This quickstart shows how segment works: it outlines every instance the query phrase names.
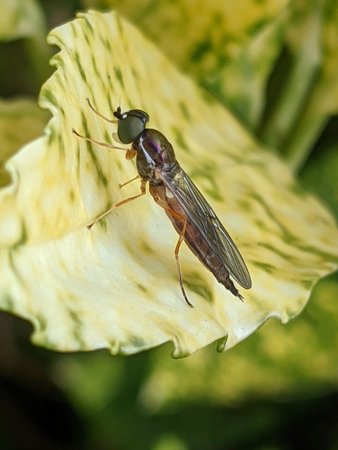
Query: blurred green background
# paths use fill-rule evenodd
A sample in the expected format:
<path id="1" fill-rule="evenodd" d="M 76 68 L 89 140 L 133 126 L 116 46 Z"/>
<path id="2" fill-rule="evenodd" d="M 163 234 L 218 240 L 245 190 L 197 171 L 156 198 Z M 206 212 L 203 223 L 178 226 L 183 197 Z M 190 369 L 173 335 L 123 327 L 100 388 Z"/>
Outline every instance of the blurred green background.
<path id="1" fill-rule="evenodd" d="M 0 313 L 0 450 L 52 449 L 143 450 L 210 450 L 233 449 L 276 450 L 309 449 L 338 450 L 338 276 L 334 274 L 318 283 L 304 312 L 286 327 L 272 319 L 252 336 L 225 354 L 217 354 L 215 344 L 183 360 L 172 359 L 170 345 L 129 357 L 111 357 L 104 351 L 81 354 L 58 354 L 35 347 L 28 342 L 31 329 L 27 323 L 4 313 Z M 143 15 L 157 13 L 165 2 L 128 1 L 124 2 L 102 1 L 41 0 L 37 3 L 40 27 L 30 36 L 3 37 L 0 46 L 0 105 L 2 152 L 2 162 L 25 142 L 40 135 L 49 115 L 45 112 L 39 112 L 29 101 L 37 102 L 40 86 L 52 72 L 47 61 L 55 50 L 44 44 L 47 30 L 75 17 L 75 12 L 90 6 L 107 8 L 113 5 L 133 21 L 143 23 L 137 13 L 139 7 Z M 269 137 L 266 125 L 278 106 L 280 87 L 292 77 L 292 66 L 301 62 L 301 52 L 293 54 L 287 45 L 280 45 L 263 82 L 264 103 L 255 121 L 246 114 L 246 109 L 230 93 L 221 89 L 217 74 L 228 70 L 226 78 L 231 79 L 238 68 L 224 57 L 213 77 L 199 70 L 197 78 L 192 66 L 177 59 L 177 64 L 233 111 L 258 139 L 275 148 L 290 164 L 301 184 L 321 199 L 338 218 L 338 133 L 337 102 L 321 120 L 316 134 L 310 128 L 302 130 L 308 139 L 298 163 L 293 165 L 291 155 L 294 131 L 290 129 L 283 136 L 283 145 L 270 145 L 277 136 Z M 312 9 L 314 16 L 325 6 L 323 27 L 325 31 L 325 15 L 332 14 L 335 2 L 298 2 L 296 12 L 301 17 Z M 305 96 L 298 104 L 299 124 L 305 127 L 309 101 Z M 206 57 L 215 50 L 207 39 L 200 44 L 199 51 Z M 249 2 L 244 2 L 243 17 L 250 11 Z M 279 102 L 280 108 L 285 107 L 285 98 Z M 6 183 L 6 174 L 2 172 L 2 183 Z M 163 49 L 172 56 L 174 49 Z M 151 38 L 153 29 L 145 29 Z"/>

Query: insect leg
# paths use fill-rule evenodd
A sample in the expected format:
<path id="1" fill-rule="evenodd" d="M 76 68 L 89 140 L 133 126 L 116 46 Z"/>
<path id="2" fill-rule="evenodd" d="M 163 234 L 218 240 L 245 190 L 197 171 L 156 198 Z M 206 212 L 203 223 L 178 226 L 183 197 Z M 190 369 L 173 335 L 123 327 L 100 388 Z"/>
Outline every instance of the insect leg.
<path id="1" fill-rule="evenodd" d="M 135 149 L 131 148 L 127 150 L 125 156 L 126 159 L 129 160 L 133 159 L 137 154 L 137 151 Z"/>
<path id="2" fill-rule="evenodd" d="M 174 251 L 178 270 L 179 280 L 180 285 L 183 296 L 186 302 L 190 307 L 194 307 L 188 299 L 184 287 L 182 274 L 179 259 L 179 250 L 182 243 L 184 239 L 187 226 L 187 217 L 179 213 L 172 208 L 168 204 L 163 198 L 164 197 L 156 193 L 156 188 L 150 185 L 150 192 L 157 204 L 163 208 L 167 213 L 170 216 L 181 222 L 183 221 L 183 225 L 182 230 L 180 233 L 179 238 Z"/>
<path id="3" fill-rule="evenodd" d="M 119 188 L 121 189 L 123 187 L 136 180 L 140 178 L 140 175 L 136 175 L 135 177 L 122 184 L 119 184 Z"/>
<path id="4" fill-rule="evenodd" d="M 117 207 L 121 206 L 144 195 L 146 194 L 146 183 L 147 181 L 142 179 L 140 189 L 141 189 L 141 193 L 137 195 L 130 197 L 115 204 L 109 209 L 107 210 L 96 218 L 95 221 L 88 225 L 87 228 L 90 229 L 93 225 L 111 212 Z"/>
<path id="5" fill-rule="evenodd" d="M 80 138 L 88 141 L 94 143 L 103 147 L 109 148 L 126 151 L 126 149 L 121 147 L 115 146 L 117 145 L 109 144 L 104 142 L 98 141 L 92 138 L 82 135 L 79 133 L 73 128 L 72 131 L 76 136 Z"/>
<path id="6" fill-rule="evenodd" d="M 147 181 L 143 179 L 141 179 L 141 186 L 140 184 L 141 193 L 137 195 L 130 197 L 124 200 L 117 203 L 114 207 L 118 207 L 123 205 L 146 194 L 146 185 Z"/>
<path id="7" fill-rule="evenodd" d="M 192 305 L 188 299 L 187 295 L 186 295 L 183 283 L 183 279 L 181 271 L 181 269 L 179 261 L 179 250 L 182 243 L 184 239 L 185 234 L 187 225 L 187 219 L 188 218 L 184 217 L 184 222 L 181 234 L 180 235 L 174 251 L 178 270 L 179 278 L 180 285 L 182 293 L 186 302 L 190 307 L 194 307 L 194 305 Z"/>
<path id="8" fill-rule="evenodd" d="M 86 98 L 86 100 L 89 106 L 95 114 L 99 115 L 98 116 L 111 123 L 116 123 L 119 121 L 116 119 L 112 119 L 108 118 L 95 109 L 89 99 L 90 98 Z"/>

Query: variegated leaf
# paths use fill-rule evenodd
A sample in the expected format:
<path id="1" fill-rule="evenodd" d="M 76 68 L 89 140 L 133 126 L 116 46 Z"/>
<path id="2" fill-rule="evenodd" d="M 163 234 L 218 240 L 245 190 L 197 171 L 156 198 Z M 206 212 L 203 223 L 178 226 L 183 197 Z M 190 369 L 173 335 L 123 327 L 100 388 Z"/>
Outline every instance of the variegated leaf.
<path id="1" fill-rule="evenodd" d="M 0 280 L 1 308 L 32 321 L 34 326 L 33 341 L 41 345 L 63 351 L 109 348 L 112 353 L 132 353 L 169 341 L 173 342 L 175 356 L 184 356 L 219 338 L 219 349 L 229 348 L 250 334 L 269 317 L 277 317 L 286 322 L 303 309 L 315 281 L 335 268 L 337 253 L 337 232 L 333 218 L 317 200 L 300 189 L 286 167 L 276 158 L 261 149 L 230 114 L 178 72 L 158 50 L 134 28 L 115 15 L 90 12 L 52 32 L 49 41 L 62 49 L 52 62 L 58 69 L 42 89 L 41 104 L 54 114 L 43 137 L 23 148 L 7 165 L 14 182 L 1 191 L 0 226 L 2 273 Z M 133 183 L 120 191 L 118 184 L 133 177 L 136 171 L 134 163 L 124 160 L 122 151 L 109 150 L 77 138 L 71 129 L 108 143 L 115 128 L 93 113 L 86 102 L 87 96 L 101 113 L 110 116 L 119 102 L 124 109 L 138 107 L 150 113 L 151 126 L 162 131 L 173 145 L 179 160 L 207 197 L 243 253 L 252 274 L 253 288 L 245 294 L 245 302 L 240 302 L 224 289 L 185 247 L 181 253 L 181 263 L 189 296 L 195 308 L 188 308 L 180 292 L 173 251 L 177 237 L 162 210 L 148 196 L 117 209 L 90 230 L 85 226 L 111 205 L 139 191 Z"/>
<path id="2" fill-rule="evenodd" d="M 27 99 L 17 99 L 13 100 L 0 100 L 0 140 L 1 144 L 0 151 L 0 186 L 6 185 L 10 181 L 8 173 L 3 167 L 4 162 L 12 155 L 23 145 L 41 134 L 47 122 L 48 117 L 48 113 L 40 108 L 34 101 Z"/>

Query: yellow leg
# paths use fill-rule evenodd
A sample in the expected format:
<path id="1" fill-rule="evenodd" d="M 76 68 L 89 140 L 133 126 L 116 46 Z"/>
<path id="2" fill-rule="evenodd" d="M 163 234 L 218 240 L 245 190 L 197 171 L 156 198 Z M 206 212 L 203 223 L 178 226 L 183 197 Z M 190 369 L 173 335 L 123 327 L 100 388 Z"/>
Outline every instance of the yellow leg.
<path id="1" fill-rule="evenodd" d="M 128 203 L 133 200 L 138 198 L 146 194 L 146 183 L 148 182 L 142 179 L 141 182 L 141 187 L 140 185 L 141 192 L 140 194 L 130 197 L 124 200 L 117 203 L 114 207 L 118 207 Z"/>
<path id="2" fill-rule="evenodd" d="M 96 223 L 111 212 L 117 207 L 119 207 L 146 194 L 146 183 L 147 181 L 142 179 L 140 189 L 141 189 L 141 193 L 137 195 L 130 197 L 115 204 L 109 209 L 100 215 L 90 224 L 86 227 L 89 229 Z"/>
<path id="3" fill-rule="evenodd" d="M 140 175 L 136 175 L 135 177 L 126 182 L 122 184 L 119 184 L 119 188 L 121 189 L 123 187 L 136 180 L 140 178 Z"/>
<path id="4" fill-rule="evenodd" d="M 167 213 L 167 215 L 183 223 L 183 226 L 178 239 L 174 252 L 177 266 L 178 270 L 179 280 L 180 285 L 183 296 L 186 302 L 190 307 L 194 307 L 188 299 L 184 287 L 182 274 L 179 259 L 179 250 L 181 245 L 184 240 L 187 226 L 187 216 L 179 213 L 172 208 L 168 203 L 166 199 L 165 193 L 160 189 L 155 189 L 157 188 L 150 185 L 150 192 L 157 204 L 163 208 Z"/>
<path id="5" fill-rule="evenodd" d="M 184 239 L 185 234 L 187 225 L 187 219 L 188 218 L 184 217 L 184 222 L 181 234 L 180 235 L 174 251 L 178 270 L 179 278 L 180 285 L 182 293 L 186 302 L 190 307 L 194 307 L 188 299 L 188 298 L 185 291 L 183 283 L 183 279 L 181 271 L 181 269 L 179 261 L 179 250 L 182 243 Z"/>
<path id="6" fill-rule="evenodd" d="M 106 143 L 104 142 L 98 141 L 92 138 L 82 135 L 79 133 L 73 128 L 72 131 L 76 136 L 87 141 L 94 143 L 103 147 L 115 149 L 120 150 L 126 151 L 129 150 L 115 145 Z"/>

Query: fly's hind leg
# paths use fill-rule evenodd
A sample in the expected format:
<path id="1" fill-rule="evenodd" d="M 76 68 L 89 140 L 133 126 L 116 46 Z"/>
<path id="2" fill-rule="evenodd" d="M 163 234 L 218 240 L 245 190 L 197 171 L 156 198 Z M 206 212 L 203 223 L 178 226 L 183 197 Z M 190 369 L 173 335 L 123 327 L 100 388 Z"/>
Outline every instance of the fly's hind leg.
<path id="1" fill-rule="evenodd" d="M 141 186 L 140 184 L 141 193 L 128 198 L 117 203 L 100 215 L 90 224 L 86 227 L 89 229 L 96 223 L 102 219 L 104 217 L 110 213 L 117 207 L 121 206 L 146 194 L 146 185 L 147 181 L 143 179 L 141 179 Z M 134 180 L 129 180 L 131 181 L 135 180 L 133 179 Z"/>
<path id="2" fill-rule="evenodd" d="M 179 250 L 181 245 L 184 240 L 185 235 L 187 226 L 187 220 L 186 216 L 181 215 L 174 210 L 160 197 L 152 194 L 156 203 L 168 212 L 171 216 L 180 221 L 184 223 L 178 239 L 174 252 L 178 271 L 180 287 L 184 298 L 186 302 L 190 307 L 195 307 L 189 300 L 185 291 L 184 287 L 182 274 L 179 259 Z"/>
<path id="3" fill-rule="evenodd" d="M 179 250 L 182 243 L 184 239 L 187 225 L 187 219 L 188 218 L 184 217 L 184 222 L 181 233 L 177 242 L 174 252 L 178 270 L 179 278 L 180 285 L 182 293 L 186 302 L 190 307 L 194 307 L 194 306 L 189 300 L 186 294 L 183 283 L 183 279 L 179 260 Z"/>

